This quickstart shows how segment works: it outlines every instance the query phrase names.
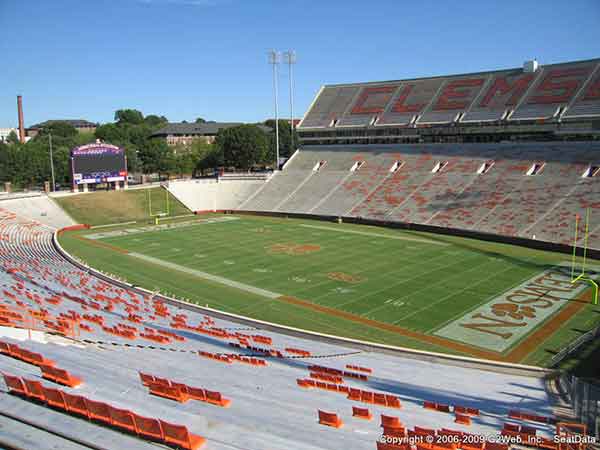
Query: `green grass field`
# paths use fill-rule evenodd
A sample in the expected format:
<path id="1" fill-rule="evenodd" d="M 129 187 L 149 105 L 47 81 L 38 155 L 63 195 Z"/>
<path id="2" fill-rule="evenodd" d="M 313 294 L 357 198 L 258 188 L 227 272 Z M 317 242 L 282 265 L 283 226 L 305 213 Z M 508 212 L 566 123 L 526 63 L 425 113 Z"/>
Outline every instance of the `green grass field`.
<path id="1" fill-rule="evenodd" d="M 93 225 L 101 225 L 143 220 L 148 222 L 149 216 L 149 210 L 148 195 L 150 195 L 150 204 L 153 214 L 167 211 L 167 202 L 166 191 L 161 187 L 145 189 L 134 189 L 118 191 L 98 191 L 84 194 L 60 197 L 55 197 L 55 201 L 78 223 Z M 178 216 L 192 213 L 185 206 L 169 193 L 169 216 Z"/>
<path id="2" fill-rule="evenodd" d="M 448 353 L 471 354 L 468 350 L 455 349 L 419 336 L 431 337 L 451 322 L 559 263 L 569 261 L 569 256 L 470 239 L 364 226 L 292 219 L 235 216 L 233 221 L 187 223 L 182 227 L 157 231 L 132 232 L 98 236 L 98 230 L 70 232 L 63 235 L 60 239 L 66 250 L 105 272 L 117 274 L 135 284 L 173 294 L 201 304 L 252 317 L 322 332 L 389 344 Z M 600 322 L 600 308 L 587 304 L 564 325 L 537 345 L 520 362 L 546 366 L 552 357 L 563 345 Z M 291 296 L 307 302 L 347 313 L 345 317 L 282 301 L 278 296 Z M 267 290 L 267 294 L 233 286 L 229 281 Z M 410 333 L 401 333 L 376 324 L 394 325 Z M 505 355 L 519 344 L 520 340 L 498 356 Z M 114 246 L 130 253 L 125 255 L 116 251 Z M 216 280 L 207 280 L 207 275 L 222 277 Z M 219 220 L 232 216 L 208 216 Z M 121 229 L 103 229 L 102 234 Z M 374 322 L 362 323 L 359 319 L 368 319 Z M 90 235 L 95 239 L 80 239 Z"/>

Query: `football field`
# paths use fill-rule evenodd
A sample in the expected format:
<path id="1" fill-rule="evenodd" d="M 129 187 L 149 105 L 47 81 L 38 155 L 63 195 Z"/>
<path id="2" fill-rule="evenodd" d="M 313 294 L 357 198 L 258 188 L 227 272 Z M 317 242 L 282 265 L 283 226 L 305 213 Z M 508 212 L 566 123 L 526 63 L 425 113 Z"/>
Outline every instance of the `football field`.
<path id="1" fill-rule="evenodd" d="M 66 234 L 60 239 L 67 250 L 93 266 L 150 289 L 157 289 L 201 304 L 252 317 L 332 334 L 409 347 L 512 361 L 546 364 L 553 353 L 548 348 L 561 345 L 578 335 L 565 325 L 586 326 L 599 320 L 598 314 L 585 315 L 594 306 L 585 300 L 586 286 L 569 284 L 568 268 L 569 256 L 469 239 L 368 226 L 304 220 L 247 216 L 215 215 L 190 222 L 156 226 L 145 225 L 91 230 Z"/>

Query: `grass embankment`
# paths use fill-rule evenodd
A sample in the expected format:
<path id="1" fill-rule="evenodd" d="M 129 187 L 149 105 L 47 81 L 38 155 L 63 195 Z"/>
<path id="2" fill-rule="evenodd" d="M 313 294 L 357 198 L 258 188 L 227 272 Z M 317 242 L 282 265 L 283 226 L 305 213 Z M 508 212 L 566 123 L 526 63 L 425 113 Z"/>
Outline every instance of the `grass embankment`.
<path id="1" fill-rule="evenodd" d="M 151 205 L 152 214 L 167 212 L 167 194 L 169 205 L 169 216 L 177 216 L 192 213 L 185 206 L 163 188 L 157 187 L 145 189 L 137 189 L 118 191 L 100 191 L 89 193 L 55 198 L 56 202 L 78 223 L 94 225 L 101 225 L 134 221 L 147 221 L 151 219 L 149 214 Z"/>

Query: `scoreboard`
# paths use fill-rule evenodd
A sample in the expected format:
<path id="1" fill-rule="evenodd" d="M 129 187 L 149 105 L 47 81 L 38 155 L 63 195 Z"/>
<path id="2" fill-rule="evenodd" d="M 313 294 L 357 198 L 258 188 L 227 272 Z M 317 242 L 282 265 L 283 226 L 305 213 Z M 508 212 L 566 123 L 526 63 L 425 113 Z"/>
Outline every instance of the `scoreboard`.
<path id="1" fill-rule="evenodd" d="M 90 184 L 120 181 L 126 180 L 127 174 L 127 165 L 124 149 L 109 144 L 101 143 L 95 143 L 77 147 L 72 149 L 70 155 L 73 184 L 77 185 L 82 184 Z"/>

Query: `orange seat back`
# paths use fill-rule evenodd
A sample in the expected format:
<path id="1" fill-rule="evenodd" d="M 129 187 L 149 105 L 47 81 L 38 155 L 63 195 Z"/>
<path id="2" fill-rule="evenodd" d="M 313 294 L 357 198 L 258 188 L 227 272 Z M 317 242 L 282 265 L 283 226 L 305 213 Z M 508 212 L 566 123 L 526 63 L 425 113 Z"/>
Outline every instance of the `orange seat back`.
<path id="1" fill-rule="evenodd" d="M 381 427 L 384 427 L 399 428 L 403 426 L 398 417 L 392 416 L 390 416 L 382 414 L 381 417 Z"/>
<path id="2" fill-rule="evenodd" d="M 42 389 L 47 403 L 52 406 L 65 410 L 67 409 L 65 399 L 61 390 L 55 389 L 42 386 Z"/>
<path id="3" fill-rule="evenodd" d="M 339 417 L 334 413 L 327 412 L 320 410 L 318 410 L 319 423 L 325 425 L 337 428 L 343 427 L 343 423 Z"/>
<path id="4" fill-rule="evenodd" d="M 352 409 L 352 413 L 353 417 L 356 417 L 368 420 L 372 420 L 372 416 L 368 408 L 362 408 L 353 406 Z"/>
<path id="5" fill-rule="evenodd" d="M 189 448 L 190 438 L 188 428 L 182 425 L 178 425 L 167 422 L 160 420 L 160 424 L 164 433 L 164 438 L 165 442 L 183 447 L 184 448 Z"/>
<path id="6" fill-rule="evenodd" d="M 112 421 L 110 413 L 110 406 L 105 403 L 92 400 L 86 398 L 85 400 L 87 408 L 91 418 L 108 424 L 112 424 Z"/>
<path id="7" fill-rule="evenodd" d="M 206 394 L 205 390 L 201 388 L 197 388 L 188 386 L 188 393 L 191 398 L 196 400 L 205 401 L 206 399 Z"/>
<path id="8" fill-rule="evenodd" d="M 20 357 L 20 348 L 18 345 L 9 343 L 7 344 L 8 348 L 8 351 L 9 355 L 13 357 L 18 358 Z"/>
<path id="9" fill-rule="evenodd" d="M 177 388 L 182 394 L 186 394 L 186 396 L 189 392 L 188 386 L 182 383 L 179 383 L 171 382 L 171 386 L 174 388 Z"/>
<path id="10" fill-rule="evenodd" d="M 401 404 L 398 398 L 399 397 L 394 396 L 394 395 L 387 394 L 385 395 L 386 399 L 386 406 L 396 408 L 401 408 Z"/>
<path id="11" fill-rule="evenodd" d="M 140 435 L 151 439 L 164 440 L 164 433 L 161 426 L 160 421 L 157 419 L 144 417 L 134 413 L 133 416 L 138 432 Z"/>
<path id="12" fill-rule="evenodd" d="M 3 374 L 4 380 L 10 391 L 10 392 L 25 395 L 29 394 L 28 393 L 27 387 L 21 378 L 7 374 Z"/>
<path id="13" fill-rule="evenodd" d="M 220 403 L 222 400 L 222 396 L 220 392 L 205 390 L 207 400 L 213 402 Z"/>
<path id="14" fill-rule="evenodd" d="M 376 404 L 385 406 L 386 404 L 386 398 L 385 394 L 375 393 L 374 396 L 374 403 Z"/>
<path id="15" fill-rule="evenodd" d="M 374 403 L 374 393 L 372 392 L 366 391 L 362 391 L 361 394 L 361 401 L 363 402 L 370 403 Z"/>
<path id="16" fill-rule="evenodd" d="M 151 375 L 145 374 L 141 372 L 139 372 L 139 376 L 141 381 L 143 385 L 147 385 L 153 382 L 155 382 L 155 377 Z"/>
<path id="17" fill-rule="evenodd" d="M 42 389 L 42 384 L 38 381 L 33 380 L 23 379 L 28 391 L 28 396 L 39 400 L 44 401 L 45 399 L 44 393 Z"/>
<path id="18" fill-rule="evenodd" d="M 163 385 L 164 386 L 170 386 L 171 384 L 169 380 L 164 378 L 156 377 L 154 377 L 154 383 Z"/>
<path id="19" fill-rule="evenodd" d="M 89 412 L 83 396 L 68 394 L 70 393 L 63 392 L 63 396 L 65 400 L 66 406 L 67 411 L 77 414 L 85 416 L 86 418 L 90 418 L 90 414 Z"/>
<path id="20" fill-rule="evenodd" d="M 137 433 L 136 427 L 132 412 L 128 410 L 112 407 L 114 406 L 109 406 L 109 410 L 111 419 L 113 425 L 127 430 L 132 432 Z"/>

